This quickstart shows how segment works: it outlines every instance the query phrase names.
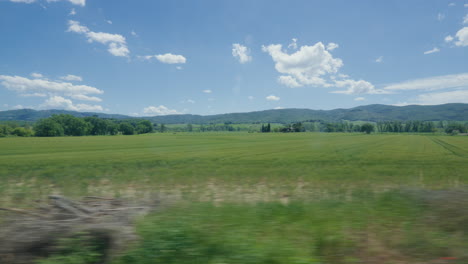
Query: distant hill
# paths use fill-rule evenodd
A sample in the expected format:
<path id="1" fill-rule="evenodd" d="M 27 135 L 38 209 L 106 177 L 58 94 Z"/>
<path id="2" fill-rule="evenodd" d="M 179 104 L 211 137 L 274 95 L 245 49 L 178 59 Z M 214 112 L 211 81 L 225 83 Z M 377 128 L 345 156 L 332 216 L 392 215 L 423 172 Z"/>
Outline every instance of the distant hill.
<path id="1" fill-rule="evenodd" d="M 374 104 L 374 105 L 361 106 L 348 109 L 320 110 L 302 109 L 291 109 L 269 110 L 241 113 L 234 113 L 202 116 L 189 114 L 146 117 L 141 117 L 156 123 L 174 124 L 181 123 L 203 124 L 214 123 L 255 123 L 257 122 L 286 123 L 311 120 L 321 120 L 331 122 L 337 122 L 342 120 L 357 121 L 405 121 L 409 120 L 432 121 L 448 120 L 457 121 L 468 121 L 468 104 L 449 104 L 426 106 L 419 105 L 399 106 L 395 106 Z M 0 121 L 36 121 L 42 118 L 46 118 L 54 114 L 70 114 L 79 117 L 83 117 L 96 115 L 102 118 L 129 119 L 134 117 L 123 115 L 86 112 L 80 112 L 60 110 L 43 110 L 39 111 L 28 109 L 16 110 L 0 111 Z"/>
<path id="2" fill-rule="evenodd" d="M 0 111 L 0 121 L 30 121 L 34 122 L 40 119 L 49 117 L 55 114 L 69 114 L 78 117 L 86 117 L 96 115 L 102 118 L 106 118 L 125 119 L 130 118 L 129 116 L 114 114 L 110 114 L 87 112 L 81 112 L 62 110 L 40 110 L 40 111 L 29 109 L 19 109 L 21 110 L 16 110 Z"/>

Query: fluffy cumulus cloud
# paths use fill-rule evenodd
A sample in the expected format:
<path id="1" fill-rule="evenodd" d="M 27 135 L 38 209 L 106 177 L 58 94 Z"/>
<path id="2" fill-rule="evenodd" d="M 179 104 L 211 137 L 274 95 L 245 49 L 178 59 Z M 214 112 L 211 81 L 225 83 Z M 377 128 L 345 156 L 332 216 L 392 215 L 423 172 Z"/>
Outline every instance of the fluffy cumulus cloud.
<path id="1" fill-rule="evenodd" d="M 60 79 L 68 81 L 76 81 L 80 82 L 83 81 L 83 78 L 79 76 L 70 74 L 68 74 L 68 75 L 60 77 Z"/>
<path id="2" fill-rule="evenodd" d="M 338 73 L 339 69 L 343 66 L 342 60 L 338 58 L 334 58 L 330 52 L 340 45 L 333 43 L 329 43 L 326 47 L 321 41 L 312 46 L 301 46 L 298 50 L 291 54 L 283 50 L 281 44 L 274 44 L 266 46 L 262 46 L 263 51 L 269 53 L 275 63 L 275 69 L 282 74 L 278 78 L 279 83 L 291 88 L 306 86 L 319 87 L 331 87 L 333 86 L 346 89 L 342 91 L 336 91 L 335 93 L 351 94 L 356 93 L 368 93 L 370 94 L 379 93 L 372 84 L 366 81 L 362 80 L 357 81 L 350 78 L 346 75 Z M 343 78 L 339 81 L 337 78 Z"/>
<path id="3" fill-rule="evenodd" d="M 394 91 L 417 90 L 425 90 L 429 91 L 434 90 L 447 89 L 468 87 L 468 73 L 463 73 L 461 74 L 447 75 L 424 78 L 406 81 L 404 82 L 392 84 L 385 87 L 382 89 L 389 91 Z"/>
<path id="4" fill-rule="evenodd" d="M 355 100 L 353 101 L 365 101 L 365 98 L 363 97 L 357 97 L 353 99 Z"/>
<path id="5" fill-rule="evenodd" d="M 128 56 L 130 52 L 127 46 L 125 37 L 119 34 L 113 34 L 102 32 L 96 32 L 92 31 L 87 27 L 80 24 L 80 22 L 72 20 L 68 20 L 68 32 L 72 32 L 85 35 L 90 43 L 97 42 L 108 46 L 108 52 L 115 56 L 119 56 L 126 57 Z"/>
<path id="6" fill-rule="evenodd" d="M 343 64 L 342 60 L 333 57 L 321 42 L 319 42 L 312 46 L 303 46 L 297 51 L 295 53 L 289 54 L 283 51 L 281 44 L 274 44 L 262 47 L 262 51 L 269 53 L 275 63 L 275 69 L 280 73 L 290 77 L 284 77 L 280 79 L 280 82 L 284 84 L 293 84 L 293 87 L 308 85 L 315 86 L 329 86 L 323 77 L 326 74 L 336 73 Z"/>
<path id="7" fill-rule="evenodd" d="M 178 55 L 170 53 L 168 53 L 164 54 L 155 55 L 137 56 L 141 59 L 146 60 L 150 60 L 154 58 L 163 63 L 170 64 L 185 64 L 187 60 L 183 55 Z"/>
<path id="8" fill-rule="evenodd" d="M 51 96 L 51 97 L 47 99 L 44 103 L 40 105 L 40 108 L 49 109 L 62 109 L 74 111 L 103 111 L 103 110 L 102 106 L 98 105 L 79 104 L 75 104 L 69 99 L 59 96 Z"/>
<path id="9" fill-rule="evenodd" d="M 383 56 L 379 56 L 375 61 L 376 63 L 380 63 L 383 62 Z"/>
<path id="10" fill-rule="evenodd" d="M 10 90 L 15 91 L 19 93 L 38 92 L 48 93 L 52 93 L 73 94 L 73 95 L 80 94 L 86 95 L 89 94 L 103 94 L 103 91 L 91 86 L 83 85 L 75 85 L 71 83 L 65 82 L 59 82 L 51 81 L 43 79 L 31 79 L 19 76 L 0 75 L 0 84 L 6 88 Z"/>
<path id="11" fill-rule="evenodd" d="M 207 89 L 202 91 L 204 93 L 210 94 L 211 92 L 212 94 L 212 90 Z"/>
<path id="12" fill-rule="evenodd" d="M 271 101 L 279 101 L 280 99 L 280 97 L 274 95 L 270 95 L 266 97 L 266 100 Z"/>
<path id="13" fill-rule="evenodd" d="M 344 79 L 346 80 L 336 80 L 335 82 L 335 86 L 339 88 L 346 88 L 346 90 L 333 91 L 332 93 L 351 94 L 379 94 L 386 93 L 385 91 L 379 90 L 376 89 L 373 84 L 363 80 L 357 80 L 359 81 L 348 79 Z"/>
<path id="14" fill-rule="evenodd" d="M 425 55 L 439 52 L 441 50 L 439 48 L 435 47 L 432 49 L 424 52 Z"/>
<path id="15" fill-rule="evenodd" d="M 457 41 L 455 43 L 456 46 L 460 46 L 463 47 L 468 46 L 468 27 L 464 27 L 457 32 L 455 36 L 457 39 Z"/>
<path id="16" fill-rule="evenodd" d="M 176 110 L 170 109 L 163 105 L 159 105 L 161 106 L 150 106 L 143 109 L 143 113 L 147 115 L 171 115 L 182 114 Z"/>
<path id="17" fill-rule="evenodd" d="M 184 64 L 186 63 L 186 59 L 185 57 L 181 55 L 177 55 L 169 53 L 165 53 L 167 54 L 156 55 L 155 58 L 161 62 L 163 63 L 172 64 Z"/>
<path id="18" fill-rule="evenodd" d="M 232 45 L 232 55 L 239 60 L 239 62 L 243 64 L 248 62 L 252 61 L 252 57 L 248 54 L 250 54 L 250 50 L 247 47 L 237 43 L 236 43 Z"/>
<path id="19" fill-rule="evenodd" d="M 444 41 L 448 43 L 452 41 L 453 41 L 454 38 L 450 35 L 449 35 L 445 37 L 444 40 Z"/>
<path id="20" fill-rule="evenodd" d="M 25 77 L 17 76 L 0 75 L 0 85 L 9 90 L 16 92 L 19 96 L 34 97 L 49 97 L 40 107 L 43 108 L 57 108 L 76 111 L 102 111 L 102 107 L 98 105 L 78 104 L 74 104 L 71 99 L 75 99 L 81 101 L 101 102 L 103 100 L 95 95 L 103 94 L 103 91 L 91 86 L 83 85 L 75 85 L 71 83 L 62 81 L 51 81 L 46 79 L 36 78 L 30 79 Z"/>

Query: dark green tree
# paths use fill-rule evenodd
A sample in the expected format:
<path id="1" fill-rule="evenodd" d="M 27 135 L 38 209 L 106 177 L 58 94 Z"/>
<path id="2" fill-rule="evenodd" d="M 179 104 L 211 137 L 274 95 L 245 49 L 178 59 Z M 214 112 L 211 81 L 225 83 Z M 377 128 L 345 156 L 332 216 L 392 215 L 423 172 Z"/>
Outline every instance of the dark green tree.
<path id="1" fill-rule="evenodd" d="M 366 123 L 362 125 L 361 128 L 361 132 L 366 132 L 364 133 L 369 134 L 373 132 L 374 130 L 374 125 L 370 123 Z"/>
<path id="2" fill-rule="evenodd" d="M 63 136 L 64 134 L 64 128 L 56 121 L 52 119 L 48 118 L 46 119 L 42 119 L 37 122 L 34 127 L 35 135 L 41 137 L 46 137 Z"/>
<path id="3" fill-rule="evenodd" d="M 131 124 L 127 122 L 124 122 L 119 125 L 119 131 L 124 135 L 133 135 L 135 133 L 135 129 Z"/>

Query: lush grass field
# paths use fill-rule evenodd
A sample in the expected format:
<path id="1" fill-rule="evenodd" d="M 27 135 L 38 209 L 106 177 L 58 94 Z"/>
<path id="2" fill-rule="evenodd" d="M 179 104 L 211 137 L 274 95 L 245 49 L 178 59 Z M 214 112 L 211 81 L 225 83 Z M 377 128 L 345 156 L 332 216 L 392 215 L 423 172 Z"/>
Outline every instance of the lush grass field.
<path id="1" fill-rule="evenodd" d="M 284 199 L 288 200 L 327 197 L 331 195 L 346 195 L 350 189 L 368 189 L 379 191 L 403 187 L 436 189 L 465 187 L 468 182 L 468 136 L 401 135 L 392 134 L 384 135 L 306 133 L 289 134 L 227 133 L 173 133 L 135 136 L 113 136 L 38 138 L 0 138 L 0 201 L 7 203 L 14 199 L 15 203 L 29 197 L 35 198 L 53 192 L 57 192 L 72 196 L 90 194 L 132 196 L 158 191 L 167 192 L 182 198 L 223 201 L 266 201 Z"/>
<path id="2" fill-rule="evenodd" d="M 159 192 L 173 206 L 141 220 L 138 229 L 142 239 L 114 262 L 119 264 L 142 263 L 178 264 L 183 263 L 243 263 L 311 264 L 368 263 L 466 263 L 468 243 L 468 193 L 468 137 L 460 136 L 377 134 L 370 135 L 354 134 L 298 133 L 293 134 L 225 133 L 166 133 L 135 136 L 115 136 L 36 138 L 0 138 L 0 206 L 27 207 L 35 200 L 51 193 L 59 193 L 72 197 L 87 195 L 116 196 L 143 198 Z M 101 255 L 88 243 L 68 239 L 63 246 L 67 255 L 58 255 L 42 260 L 39 264 L 91 264 Z"/>

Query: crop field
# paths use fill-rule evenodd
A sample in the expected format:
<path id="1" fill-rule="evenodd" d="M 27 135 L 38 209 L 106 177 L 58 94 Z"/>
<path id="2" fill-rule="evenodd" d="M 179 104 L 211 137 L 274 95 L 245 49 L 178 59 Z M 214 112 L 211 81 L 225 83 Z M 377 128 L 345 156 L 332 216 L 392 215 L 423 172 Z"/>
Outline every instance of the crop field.
<path id="1" fill-rule="evenodd" d="M 35 138 L 0 138 L 0 205 L 27 209 L 35 200 L 51 194 L 60 194 L 74 198 L 87 195 L 95 195 L 107 197 L 144 198 L 156 193 L 164 196 L 173 204 L 163 211 L 143 217 L 136 226 L 141 239 L 111 263 L 279 263 L 283 264 L 388 263 L 466 263 L 468 242 L 467 228 L 468 138 L 463 136 L 378 134 L 302 133 L 279 134 L 241 133 L 157 133 L 137 136 L 108 136 Z M 84 261 L 85 256 L 100 256 L 93 249 L 74 244 L 65 244 L 74 249 L 66 251 L 68 255 L 54 255 L 37 263 L 43 264 L 76 263 L 96 263 L 95 260 Z"/>
<path id="2" fill-rule="evenodd" d="M 0 138 L 0 190 L 2 202 L 8 203 L 10 199 L 20 200 L 56 192 L 69 195 L 99 194 L 129 196 L 159 191 L 170 192 L 177 196 L 204 200 L 211 199 L 238 201 L 317 198 L 326 195 L 345 195 L 347 190 L 362 189 L 379 191 L 402 187 L 431 189 L 458 188 L 468 184 L 468 138 L 460 136 L 406 135 L 387 134 L 383 135 L 304 133 L 292 134 L 206 133 L 171 133 L 135 136 L 116 136 L 37 138 Z"/>

